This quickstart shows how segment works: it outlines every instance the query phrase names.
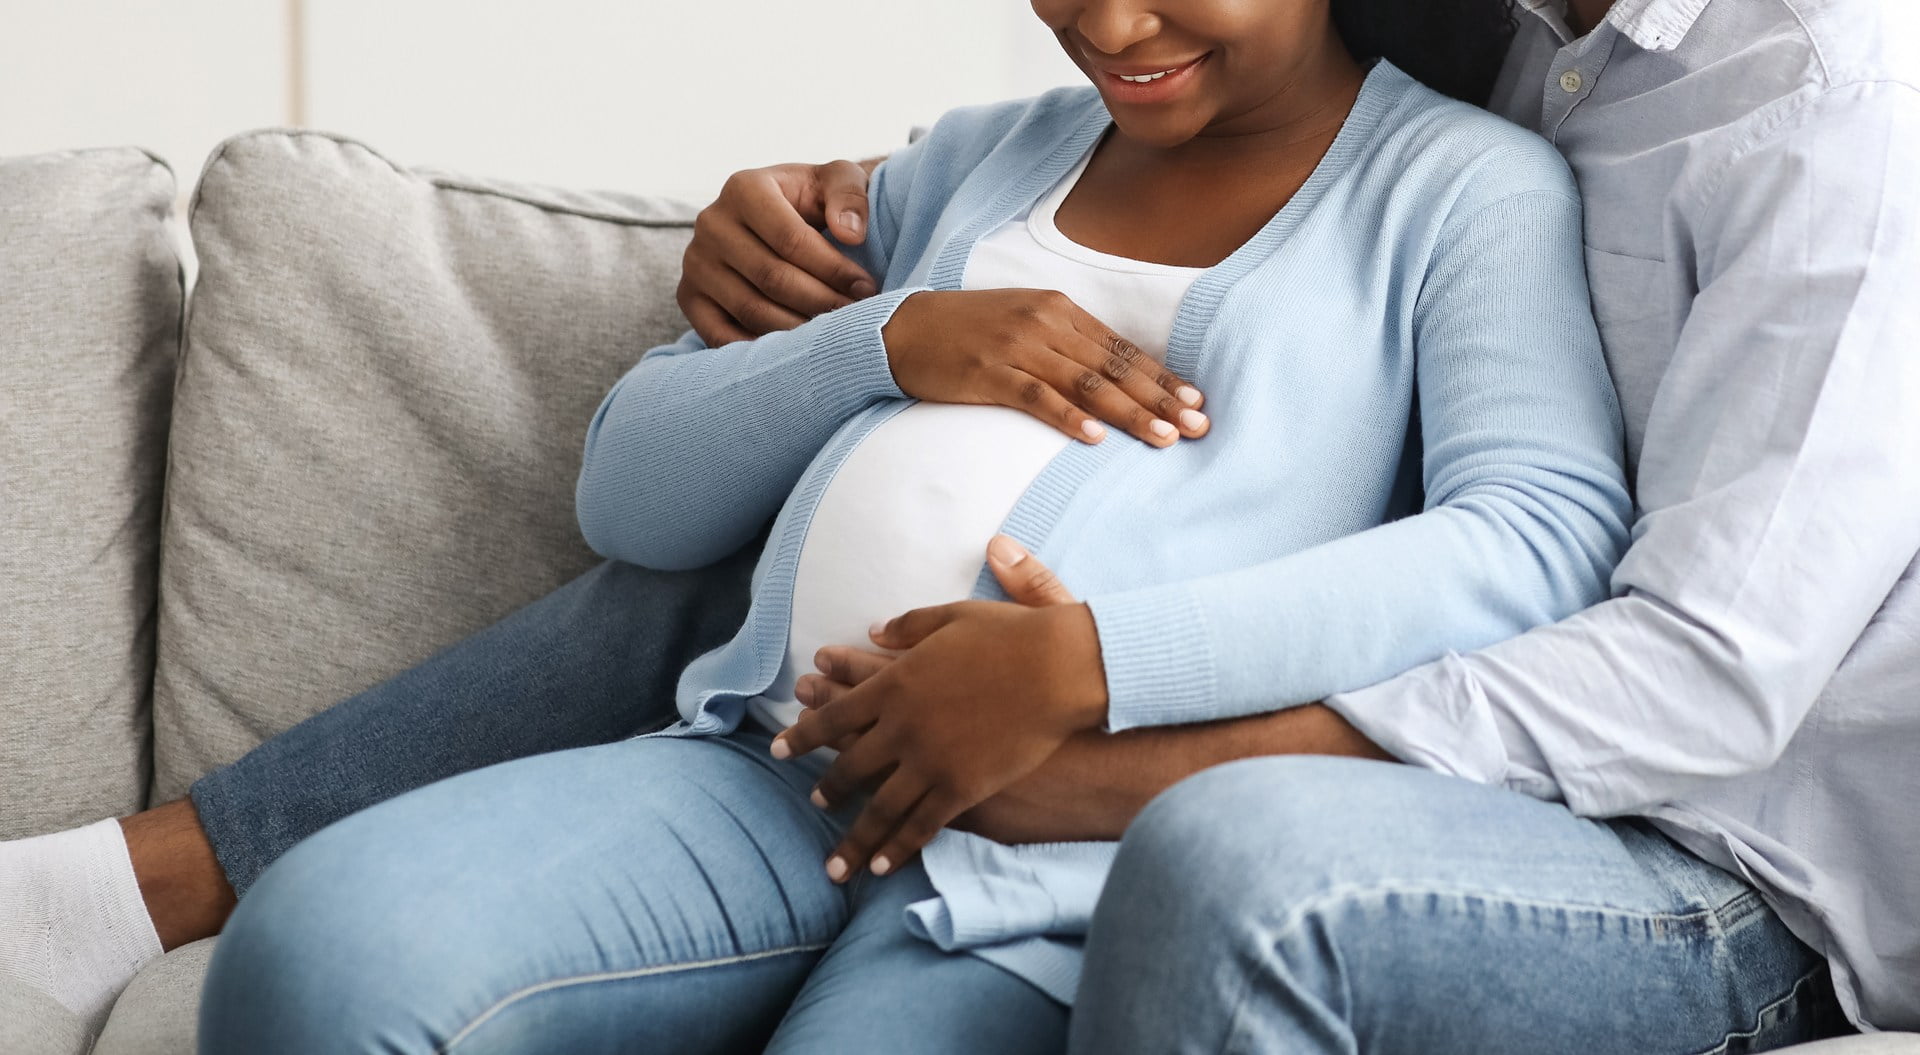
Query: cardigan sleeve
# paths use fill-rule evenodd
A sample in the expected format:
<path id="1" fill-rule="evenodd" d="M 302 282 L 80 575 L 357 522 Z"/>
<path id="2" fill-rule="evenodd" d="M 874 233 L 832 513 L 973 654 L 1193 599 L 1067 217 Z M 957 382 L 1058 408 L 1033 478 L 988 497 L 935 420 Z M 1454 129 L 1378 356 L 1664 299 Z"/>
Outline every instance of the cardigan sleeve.
<path id="1" fill-rule="evenodd" d="M 884 287 L 922 150 L 918 143 L 896 153 L 875 171 L 870 188 L 870 232 L 864 245 L 843 250 L 880 282 L 886 291 L 786 331 L 710 349 L 691 331 L 675 343 L 653 349 L 609 391 L 590 423 L 575 494 L 577 519 L 586 541 L 601 556 L 668 571 L 701 567 L 737 551 L 774 515 L 813 459 L 847 420 L 878 401 L 904 398 L 892 375 L 881 331 L 901 302 L 921 289 Z"/>
<path id="2" fill-rule="evenodd" d="M 1426 505 L 1417 515 L 1234 572 L 1090 598 L 1109 686 L 1108 728 L 1191 723 L 1277 710 L 1377 682 L 1453 651 L 1485 646 L 1577 611 L 1606 597 L 1609 576 L 1627 543 L 1631 503 L 1623 477 L 1623 425 L 1588 303 L 1577 198 L 1569 186 L 1512 193 L 1446 222 L 1428 266 L 1413 319 Z"/>

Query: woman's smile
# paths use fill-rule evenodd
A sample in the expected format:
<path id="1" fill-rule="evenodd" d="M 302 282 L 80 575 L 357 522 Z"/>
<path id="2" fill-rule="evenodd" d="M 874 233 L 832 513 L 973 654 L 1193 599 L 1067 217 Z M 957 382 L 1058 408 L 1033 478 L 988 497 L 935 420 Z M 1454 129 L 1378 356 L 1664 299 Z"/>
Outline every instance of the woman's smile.
<path id="1" fill-rule="evenodd" d="M 1121 65 L 1082 51 L 1088 68 L 1096 72 L 1098 86 L 1110 104 L 1145 105 L 1168 102 L 1180 96 L 1213 54 L 1209 51 L 1195 58 L 1173 63 L 1151 64 L 1132 63 Z"/>

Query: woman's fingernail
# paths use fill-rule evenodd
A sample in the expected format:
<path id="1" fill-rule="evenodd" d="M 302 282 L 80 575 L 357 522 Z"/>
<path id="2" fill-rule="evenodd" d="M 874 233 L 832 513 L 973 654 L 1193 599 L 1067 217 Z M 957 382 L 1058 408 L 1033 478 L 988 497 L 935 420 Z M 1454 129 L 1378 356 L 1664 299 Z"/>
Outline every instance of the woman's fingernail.
<path id="1" fill-rule="evenodd" d="M 812 683 L 805 678 L 796 683 L 794 692 L 796 700 L 803 704 L 812 704 L 814 692 Z"/>
<path id="2" fill-rule="evenodd" d="M 830 808 L 829 803 L 825 796 L 816 788 L 810 794 L 810 801 L 819 808 L 825 809 Z"/>
<path id="3" fill-rule="evenodd" d="M 848 864 L 841 858 L 836 856 L 829 861 L 825 869 L 831 880 L 837 882 L 845 878 L 848 872 Z"/>
<path id="4" fill-rule="evenodd" d="M 1001 535 L 992 540 L 990 544 L 994 557 L 1008 567 L 1014 567 L 1023 562 L 1029 555 L 1023 546 L 1009 536 Z"/>
<path id="5" fill-rule="evenodd" d="M 1178 431 L 1175 426 L 1167 421 L 1155 419 L 1149 427 L 1151 432 L 1162 439 L 1171 439 L 1177 437 Z M 1187 410 L 1183 415 L 1192 412 Z"/>
<path id="6" fill-rule="evenodd" d="M 841 224 L 851 234 L 858 235 L 862 233 L 864 226 L 864 222 L 858 213 L 849 210 L 841 213 Z"/>
<path id="7" fill-rule="evenodd" d="M 791 750 L 784 738 L 775 738 L 770 747 L 770 753 L 774 758 L 783 760 L 789 758 L 791 754 Z"/>
<path id="8" fill-rule="evenodd" d="M 1190 407 L 1196 407 L 1202 402 L 1201 392 L 1191 386 L 1183 385 L 1176 390 L 1175 394 L 1178 399 Z"/>
<path id="9" fill-rule="evenodd" d="M 1205 428 L 1208 420 L 1205 415 L 1197 411 L 1189 409 L 1183 411 L 1178 415 L 1181 426 L 1191 432 L 1197 432 Z"/>
<path id="10" fill-rule="evenodd" d="M 1091 441 L 1097 443 L 1103 439 L 1106 433 L 1105 428 L 1099 422 L 1089 419 L 1081 427 L 1082 433 Z"/>
<path id="11" fill-rule="evenodd" d="M 869 629 L 870 638 L 876 641 L 886 636 L 888 624 L 884 621 L 879 621 L 872 624 Z"/>
<path id="12" fill-rule="evenodd" d="M 888 858 L 884 856 L 876 856 L 870 864 L 870 871 L 876 876 L 884 876 L 891 870 L 892 866 Z"/>

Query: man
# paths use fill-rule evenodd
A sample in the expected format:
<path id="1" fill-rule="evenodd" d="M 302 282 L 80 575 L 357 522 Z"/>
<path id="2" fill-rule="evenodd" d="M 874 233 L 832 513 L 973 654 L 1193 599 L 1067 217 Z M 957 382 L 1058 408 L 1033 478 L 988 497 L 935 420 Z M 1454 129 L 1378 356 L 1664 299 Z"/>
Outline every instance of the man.
<path id="1" fill-rule="evenodd" d="M 1642 516 L 1610 601 L 1558 625 L 1300 710 L 1221 728 L 1159 731 L 1150 751 L 1117 740 L 1088 751 L 1074 780 L 993 804 L 978 817 L 1012 836 L 1066 802 L 1134 803 L 1174 769 L 1248 753 L 1352 752 L 1355 732 L 1413 766 L 1275 759 L 1226 767 L 1176 787 L 1130 829 L 1092 930 L 1074 1029 L 1075 1050 L 1718 1050 L 1732 1042 L 1764 1047 L 1821 1034 L 1827 999 L 1863 1028 L 1920 1028 L 1920 735 L 1920 87 L 1912 17 L 1902 7 L 1850 0 L 1522 0 L 1519 32 L 1490 105 L 1557 143 L 1574 168 L 1585 198 L 1593 301 L 1625 412 Z M 738 175 L 689 250 L 682 306 L 711 341 L 751 335 L 862 294 L 864 277 L 799 227 L 795 209 L 845 241 L 860 238 L 864 173 L 844 163 Z"/>

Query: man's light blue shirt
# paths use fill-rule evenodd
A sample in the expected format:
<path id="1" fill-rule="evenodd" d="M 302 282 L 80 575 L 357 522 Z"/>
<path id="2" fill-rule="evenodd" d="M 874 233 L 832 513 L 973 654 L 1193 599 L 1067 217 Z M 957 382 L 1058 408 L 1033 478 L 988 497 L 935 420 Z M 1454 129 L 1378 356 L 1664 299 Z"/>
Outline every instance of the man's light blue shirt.
<path id="1" fill-rule="evenodd" d="M 1830 958 L 1840 999 L 1857 1025 L 1920 1029 L 1920 429 L 1920 73 L 1913 4 L 1893 0 L 1621 0 L 1595 31 L 1577 39 L 1564 22 L 1565 0 L 1520 0 L 1522 28 L 1496 90 L 1493 108 L 1554 141 L 1574 168 L 1585 202 L 1586 251 L 1594 308 L 1623 405 L 1640 515 L 1633 545 L 1613 578 L 1613 601 L 1484 651 L 1451 657 L 1329 703 L 1403 760 L 1566 803 L 1583 816 L 1645 815 L 1694 852 L 1753 881 L 1800 937 Z"/>

